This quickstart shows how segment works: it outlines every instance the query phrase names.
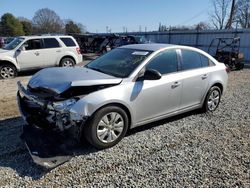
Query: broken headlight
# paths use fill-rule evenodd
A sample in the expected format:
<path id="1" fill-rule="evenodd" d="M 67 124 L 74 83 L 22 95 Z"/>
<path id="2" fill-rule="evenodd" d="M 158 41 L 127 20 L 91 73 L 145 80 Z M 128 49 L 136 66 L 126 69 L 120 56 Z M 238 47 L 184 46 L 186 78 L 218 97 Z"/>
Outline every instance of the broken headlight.
<path id="1" fill-rule="evenodd" d="M 74 99 L 70 99 L 63 101 L 57 102 L 53 102 L 52 105 L 55 110 L 61 112 L 68 111 L 77 101 L 77 99 L 76 99 L 72 98 Z"/>

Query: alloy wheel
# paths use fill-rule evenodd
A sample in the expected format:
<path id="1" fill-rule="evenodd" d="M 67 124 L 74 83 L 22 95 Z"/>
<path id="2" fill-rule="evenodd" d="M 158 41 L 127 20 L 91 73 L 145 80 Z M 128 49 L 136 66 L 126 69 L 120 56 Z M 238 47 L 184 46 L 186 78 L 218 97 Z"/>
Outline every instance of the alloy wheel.
<path id="1" fill-rule="evenodd" d="M 67 60 L 63 62 L 62 66 L 65 67 L 73 67 L 74 65 L 75 64 L 71 61 L 69 60 Z"/>
<path id="2" fill-rule="evenodd" d="M 10 78 L 14 78 L 15 76 L 15 71 L 12 67 L 6 66 L 4 66 L 0 71 L 1 77 L 5 79 Z"/>
<path id="3" fill-rule="evenodd" d="M 220 92 L 217 90 L 213 90 L 210 95 L 208 99 L 207 105 L 209 110 L 212 111 L 216 109 L 219 103 L 220 99 Z"/>
<path id="4" fill-rule="evenodd" d="M 104 143 L 109 143 L 113 142 L 117 139 L 118 139 L 121 134 L 122 134 L 124 127 L 124 120 L 120 114 L 116 112 L 112 112 L 103 116 L 99 122 L 97 128 L 97 136 L 100 141 Z"/>

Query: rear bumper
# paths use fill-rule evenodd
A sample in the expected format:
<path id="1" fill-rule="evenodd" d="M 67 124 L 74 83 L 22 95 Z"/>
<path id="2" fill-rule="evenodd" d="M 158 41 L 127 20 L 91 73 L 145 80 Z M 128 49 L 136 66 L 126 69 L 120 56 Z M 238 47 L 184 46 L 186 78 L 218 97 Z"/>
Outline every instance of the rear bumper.
<path id="1" fill-rule="evenodd" d="M 48 168 L 53 168 L 66 162 L 71 159 L 74 154 L 73 150 L 77 144 L 78 143 L 62 135 L 50 131 L 46 131 L 33 125 L 32 125 L 27 124 L 23 126 L 23 132 L 21 136 L 22 140 L 24 141 L 27 148 L 34 162 L 39 165 Z"/>

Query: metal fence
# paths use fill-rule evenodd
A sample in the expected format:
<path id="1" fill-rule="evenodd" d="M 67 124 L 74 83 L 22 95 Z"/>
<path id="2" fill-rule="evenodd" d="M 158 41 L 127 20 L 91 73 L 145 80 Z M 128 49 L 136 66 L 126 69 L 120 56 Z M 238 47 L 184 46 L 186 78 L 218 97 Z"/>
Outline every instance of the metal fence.
<path id="1" fill-rule="evenodd" d="M 225 37 L 225 38 L 236 37 L 240 37 L 241 41 L 240 46 L 240 52 L 244 52 L 244 61 L 246 62 L 250 62 L 250 29 L 240 29 L 236 30 L 219 30 L 191 31 L 178 31 L 156 32 L 140 32 L 128 33 L 132 35 L 143 36 L 148 40 L 151 42 L 160 43 L 165 43 L 183 45 L 191 46 L 199 48 L 207 52 L 211 42 L 214 38 Z M 214 55 L 215 51 L 215 46 L 212 46 L 210 52 L 211 55 Z"/>

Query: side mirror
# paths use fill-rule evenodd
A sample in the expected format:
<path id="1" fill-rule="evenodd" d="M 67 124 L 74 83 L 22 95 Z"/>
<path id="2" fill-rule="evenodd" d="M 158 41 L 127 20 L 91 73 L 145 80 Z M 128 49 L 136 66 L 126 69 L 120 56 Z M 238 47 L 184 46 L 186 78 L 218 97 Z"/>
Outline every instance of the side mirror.
<path id="1" fill-rule="evenodd" d="M 25 51 L 25 45 L 22 45 L 21 47 L 17 49 L 17 52 L 20 53 L 21 51 Z"/>
<path id="2" fill-rule="evenodd" d="M 154 69 L 148 69 L 144 72 L 143 76 L 139 77 L 143 80 L 157 80 L 161 79 L 162 76 L 161 73 Z"/>

